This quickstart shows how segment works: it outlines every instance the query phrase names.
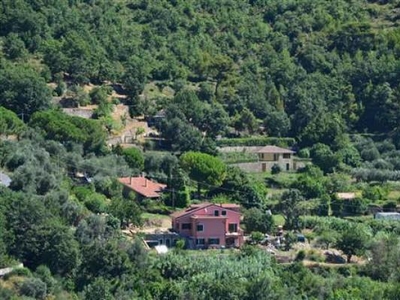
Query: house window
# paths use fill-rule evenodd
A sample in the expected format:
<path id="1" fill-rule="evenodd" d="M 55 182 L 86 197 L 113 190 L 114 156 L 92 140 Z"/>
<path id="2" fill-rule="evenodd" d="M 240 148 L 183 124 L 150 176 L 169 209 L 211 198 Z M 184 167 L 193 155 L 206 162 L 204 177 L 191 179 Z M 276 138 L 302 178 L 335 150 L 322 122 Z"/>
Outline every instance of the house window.
<path id="1" fill-rule="evenodd" d="M 274 154 L 274 161 L 278 161 L 279 159 L 279 154 Z"/>
<path id="2" fill-rule="evenodd" d="M 215 210 L 214 212 L 214 216 L 219 216 L 219 210 Z"/>
<path id="3" fill-rule="evenodd" d="M 209 238 L 208 240 L 208 244 L 211 245 L 219 245 L 220 243 L 220 242 L 219 238 Z"/>
<path id="4" fill-rule="evenodd" d="M 283 156 L 284 159 L 290 159 L 291 158 L 291 154 L 289 153 L 284 153 Z"/>
<path id="5" fill-rule="evenodd" d="M 231 232 L 236 232 L 238 231 L 238 227 L 236 223 L 230 223 L 228 226 L 228 231 Z"/>
<path id="6" fill-rule="evenodd" d="M 200 232 L 204 231 L 204 227 L 203 224 L 198 224 L 197 227 L 197 231 Z"/>
<path id="7" fill-rule="evenodd" d="M 183 229 L 181 230 L 190 230 L 191 228 L 191 224 L 189 223 L 183 223 L 181 228 Z"/>
<path id="8" fill-rule="evenodd" d="M 227 214 L 227 213 L 224 209 L 221 213 L 222 216 L 226 216 Z"/>
<path id="9" fill-rule="evenodd" d="M 196 240 L 196 245 L 204 245 L 205 243 L 205 239 L 203 238 L 199 238 L 197 239 Z"/>

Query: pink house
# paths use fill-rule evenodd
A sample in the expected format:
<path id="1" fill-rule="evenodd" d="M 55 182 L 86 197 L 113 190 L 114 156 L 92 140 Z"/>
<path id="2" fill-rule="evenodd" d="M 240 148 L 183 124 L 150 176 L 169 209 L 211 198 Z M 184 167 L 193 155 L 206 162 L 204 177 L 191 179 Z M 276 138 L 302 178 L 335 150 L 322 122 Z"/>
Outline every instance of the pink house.
<path id="1" fill-rule="evenodd" d="M 183 237 L 187 238 L 190 248 L 199 248 L 218 247 L 222 246 L 227 247 L 240 247 L 243 242 L 243 232 L 240 226 L 240 221 L 241 215 L 239 211 L 240 206 L 236 204 L 223 204 L 201 203 L 203 204 L 192 205 L 185 210 L 176 212 L 172 214 L 172 228 Z"/>

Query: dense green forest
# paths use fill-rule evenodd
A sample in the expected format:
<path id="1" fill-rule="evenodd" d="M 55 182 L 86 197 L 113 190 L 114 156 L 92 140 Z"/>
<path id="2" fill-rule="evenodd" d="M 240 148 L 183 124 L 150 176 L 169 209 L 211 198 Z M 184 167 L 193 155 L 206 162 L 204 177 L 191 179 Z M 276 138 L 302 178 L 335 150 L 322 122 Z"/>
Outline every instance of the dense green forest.
<path id="1" fill-rule="evenodd" d="M 342 131 L 349 132 L 391 133 L 397 138 L 399 78 L 399 30 L 397 26 L 397 1 L 306 1 L 147 1 L 143 0 L 99 1 L 20 1 L 2 1 L 0 14 L 1 58 L 1 104 L 19 114 L 31 115 L 34 111 L 49 108 L 50 95 L 45 86 L 45 82 L 55 82 L 62 87 L 64 79 L 76 84 L 113 82 L 124 85 L 133 114 L 151 114 L 162 108 L 168 107 L 175 126 L 188 127 L 189 135 L 193 135 L 199 129 L 213 135 L 222 133 L 229 124 L 241 131 L 257 132 L 261 122 L 264 133 L 274 136 L 294 136 L 306 146 L 325 139 L 330 142 Z M 176 98 L 177 106 L 186 103 L 186 109 L 178 122 L 174 105 L 161 96 L 149 101 L 140 97 L 146 84 L 152 81 L 171 86 L 177 92 L 191 84 L 196 87 L 197 95 Z M 211 128 L 202 128 L 207 121 L 220 119 L 219 124 L 210 124 Z M 199 115 L 192 119 L 194 107 Z"/>
<path id="2" fill-rule="evenodd" d="M 0 4 L 0 173 L 10 175 L 10 186 L 0 186 L 0 268 L 24 264 L 0 280 L 0 299 L 344 299 L 400 299 L 400 226 L 398 222 L 372 220 L 370 208 L 394 211 L 400 199 L 400 50 L 400 1 L 328 0 L 48 0 L 2 0 Z M 131 226 L 141 227 L 146 221 L 145 213 L 167 215 L 175 209 L 203 201 L 241 203 L 244 217 L 243 228 L 253 241 L 262 240 L 264 233 L 274 234 L 278 223 L 266 210 L 282 215 L 287 233 L 283 252 L 295 251 L 295 262 L 283 265 L 256 245 L 245 245 L 241 250 L 186 251 L 181 243 L 167 255 L 159 256 L 144 249 L 140 237 L 125 234 Z M 226 157 L 218 152 L 218 145 L 262 146 L 270 143 L 295 148 L 299 157 L 313 162 L 297 172 L 284 175 L 278 167 L 270 174 L 248 174 L 227 163 L 244 157 Z M 107 139 L 116 127 L 109 118 L 113 107 L 119 101 L 128 106 L 131 117 L 151 118 L 161 111 L 164 118 L 154 123 L 163 142 L 130 148 L 107 145 Z M 168 185 L 168 191 L 159 202 L 146 199 L 140 203 L 132 194 L 126 196 L 116 177 L 141 174 Z M 316 250 L 293 250 L 294 232 L 301 231 L 320 249 L 336 248 L 347 257 L 347 264 L 330 266 Z M 72 100 L 75 106 L 97 105 L 91 119 L 69 116 L 60 109 L 61 100 Z M 354 192 L 357 196 L 351 203 L 337 199 L 336 192 Z M 107 101 L 114 91 L 122 95 L 122 100 Z M 308 267 L 303 260 L 315 263 Z"/>

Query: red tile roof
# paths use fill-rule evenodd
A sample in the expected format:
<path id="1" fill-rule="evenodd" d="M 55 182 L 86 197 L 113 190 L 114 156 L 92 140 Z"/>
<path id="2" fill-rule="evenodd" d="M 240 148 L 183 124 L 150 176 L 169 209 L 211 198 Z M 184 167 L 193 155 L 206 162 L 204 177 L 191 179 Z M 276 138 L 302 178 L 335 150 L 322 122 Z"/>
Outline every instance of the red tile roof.
<path id="1" fill-rule="evenodd" d="M 180 217 L 187 214 L 188 213 L 197 209 L 203 208 L 208 206 L 211 204 L 207 202 L 205 203 L 197 204 L 193 204 L 187 208 L 183 210 L 177 211 L 171 214 L 171 217 L 176 218 Z"/>
<path id="2" fill-rule="evenodd" d="M 194 215 L 192 216 L 191 217 L 191 218 L 196 219 L 219 219 L 228 218 L 225 216 L 219 216 L 203 215 Z"/>
<path id="3" fill-rule="evenodd" d="M 219 206 L 224 208 L 234 210 L 240 208 L 240 205 L 231 203 L 221 204 L 217 204 L 206 202 L 198 204 L 193 204 L 191 205 L 187 208 L 183 210 L 172 213 L 171 216 L 173 218 L 178 218 L 192 212 L 197 210 L 203 208 L 213 205 Z"/>
<path id="4" fill-rule="evenodd" d="M 154 182 L 144 177 L 123 177 L 125 178 L 121 178 L 117 179 L 123 184 L 137 193 L 147 198 L 156 198 L 160 197 L 160 192 L 167 187 L 165 186 L 167 185 Z"/>
<path id="5" fill-rule="evenodd" d="M 240 208 L 240 205 L 238 204 L 230 203 L 227 203 L 223 204 L 217 204 L 215 205 L 219 205 L 223 207 L 224 208 L 232 209 L 235 208 Z"/>
<path id="6" fill-rule="evenodd" d="M 270 146 L 272 145 L 263 147 L 257 151 L 255 152 L 260 153 L 292 153 L 290 154 L 296 153 L 293 151 L 288 149 L 282 148 L 275 146 Z"/>

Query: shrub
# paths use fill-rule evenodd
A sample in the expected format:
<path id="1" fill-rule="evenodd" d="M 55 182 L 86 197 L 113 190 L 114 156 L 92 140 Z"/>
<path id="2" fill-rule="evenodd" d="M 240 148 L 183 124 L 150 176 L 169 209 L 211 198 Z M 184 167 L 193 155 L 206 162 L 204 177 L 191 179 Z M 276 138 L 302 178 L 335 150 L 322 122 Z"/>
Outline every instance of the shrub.
<path id="1" fill-rule="evenodd" d="M 305 259 L 306 255 L 305 251 L 304 250 L 300 250 L 297 254 L 295 260 L 296 261 L 303 261 Z"/>
<path id="2" fill-rule="evenodd" d="M 298 152 L 298 156 L 301 158 L 310 158 L 310 149 L 308 148 L 304 148 L 302 149 Z"/>
<path id="3" fill-rule="evenodd" d="M 252 242 L 257 244 L 261 243 L 261 242 L 264 238 L 264 237 L 263 233 L 256 231 L 251 233 L 251 240 Z"/>
<path id="4" fill-rule="evenodd" d="M 94 191 L 86 187 L 82 186 L 78 186 L 73 189 L 73 192 L 79 201 L 85 201 L 90 195 L 94 193 Z"/>
<path id="5" fill-rule="evenodd" d="M 190 202 L 190 193 L 187 191 L 180 191 L 176 192 L 172 195 L 167 195 L 164 201 L 166 205 L 180 208 L 184 208 L 189 206 Z"/>
<path id="6" fill-rule="evenodd" d="M 106 212 L 107 206 L 105 196 L 96 193 L 89 196 L 88 197 L 84 203 L 87 209 L 88 209 L 94 213 L 102 213 Z"/>
<path id="7" fill-rule="evenodd" d="M 5 275 L 4 278 L 6 280 L 14 276 L 17 276 L 28 277 L 32 276 L 31 271 L 27 268 L 16 268 L 11 272 Z"/>
<path id="8" fill-rule="evenodd" d="M 395 212 L 397 207 L 397 203 L 394 201 L 389 201 L 382 205 L 383 211 L 388 212 Z"/>
<path id="9" fill-rule="evenodd" d="M 281 168 L 278 164 L 274 164 L 271 169 L 271 174 L 279 174 L 281 172 Z"/>
<path id="10" fill-rule="evenodd" d="M 323 262 L 325 260 L 323 256 L 318 252 L 314 250 L 310 250 L 308 253 L 307 258 L 312 261 L 319 262 Z"/>
<path id="11" fill-rule="evenodd" d="M 361 156 L 363 160 L 368 161 L 372 161 L 378 159 L 380 156 L 380 154 L 377 148 L 376 147 L 372 147 L 370 148 L 366 148 L 361 151 Z"/>
<path id="12" fill-rule="evenodd" d="M 123 151 L 123 155 L 128 165 L 132 168 L 140 171 L 143 170 L 144 166 L 144 158 L 141 150 L 137 148 L 131 147 L 133 148 L 124 149 Z"/>
<path id="13" fill-rule="evenodd" d="M 45 283 L 41 280 L 37 278 L 27 278 L 21 285 L 19 289 L 21 295 L 34 298 L 37 299 L 45 299 L 47 294 L 47 287 Z"/>

